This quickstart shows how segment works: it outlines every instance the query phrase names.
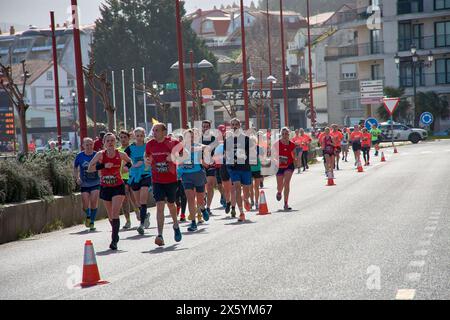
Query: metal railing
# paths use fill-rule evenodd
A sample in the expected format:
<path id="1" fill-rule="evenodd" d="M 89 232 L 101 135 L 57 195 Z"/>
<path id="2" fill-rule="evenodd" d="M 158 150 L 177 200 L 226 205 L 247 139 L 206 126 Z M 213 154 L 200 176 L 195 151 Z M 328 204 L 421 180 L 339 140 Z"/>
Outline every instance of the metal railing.
<path id="1" fill-rule="evenodd" d="M 442 35 L 428 36 L 419 37 L 408 39 L 398 39 L 398 45 L 399 51 L 409 51 L 413 44 L 419 49 L 431 49 L 443 47 L 450 47 L 450 34 L 446 35 Z"/>
<path id="2" fill-rule="evenodd" d="M 439 73 L 424 73 L 416 75 L 416 86 L 418 87 L 442 85 L 450 85 L 450 72 L 445 73 L 444 71 Z M 404 76 L 400 78 L 400 87 L 413 87 L 413 76 Z"/>
<path id="3" fill-rule="evenodd" d="M 407 2 L 405 1 L 398 1 L 397 6 L 397 14 L 403 14 L 418 13 L 423 12 L 423 0 L 411 0 Z"/>
<path id="4" fill-rule="evenodd" d="M 335 47 L 326 47 L 326 59 L 340 58 L 358 56 L 364 56 L 378 54 L 384 54 L 384 42 L 382 41 L 375 42 L 345 46 Z"/>

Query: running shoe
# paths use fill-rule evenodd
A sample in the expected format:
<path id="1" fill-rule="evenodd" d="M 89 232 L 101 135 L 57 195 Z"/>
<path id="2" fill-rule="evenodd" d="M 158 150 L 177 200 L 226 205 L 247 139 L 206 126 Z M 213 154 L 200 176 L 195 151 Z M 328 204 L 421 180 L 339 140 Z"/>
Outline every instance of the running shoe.
<path id="1" fill-rule="evenodd" d="M 239 217 L 238 222 L 244 222 L 245 220 L 245 214 L 243 213 L 241 213 Z"/>
<path id="2" fill-rule="evenodd" d="M 150 219 L 149 221 L 150 217 L 150 215 L 151 214 L 147 213 L 144 223 L 144 228 L 147 229 L 150 227 Z"/>
<path id="3" fill-rule="evenodd" d="M 93 222 L 91 222 L 89 226 L 90 231 L 95 231 L 96 229 Z"/>
<path id="4" fill-rule="evenodd" d="M 284 210 L 287 211 L 291 211 L 292 210 L 291 206 L 290 208 L 288 204 L 285 204 L 284 206 Z"/>
<path id="5" fill-rule="evenodd" d="M 173 230 L 174 228 L 174 238 L 176 242 L 180 242 L 182 239 L 182 235 L 181 231 L 179 227 L 177 228 L 176 229 L 174 225 Z"/>
<path id="6" fill-rule="evenodd" d="M 277 201 L 280 201 L 282 198 L 282 196 L 280 192 L 277 192 L 276 197 Z"/>
<path id="7" fill-rule="evenodd" d="M 231 217 L 234 218 L 236 217 L 236 212 L 235 208 L 232 208 L 231 211 Z"/>
<path id="8" fill-rule="evenodd" d="M 224 197 L 222 196 L 221 195 L 220 203 L 224 208 L 226 205 L 226 201 Z"/>
<path id="9" fill-rule="evenodd" d="M 141 223 L 140 225 L 137 229 L 137 231 L 140 235 L 144 235 L 144 227 Z"/>
<path id="10" fill-rule="evenodd" d="M 206 208 L 210 217 L 211 216 L 213 215 L 210 208 Z"/>
<path id="11" fill-rule="evenodd" d="M 90 219 L 88 216 L 85 221 L 85 225 L 88 229 L 90 226 Z"/>
<path id="12" fill-rule="evenodd" d="M 125 225 L 124 224 L 123 229 L 130 229 L 131 227 L 131 222 L 129 221 L 127 221 Z"/>
<path id="13" fill-rule="evenodd" d="M 251 208 L 250 204 L 248 200 L 244 200 L 244 207 L 246 211 L 250 211 L 251 209 Z"/>
<path id="14" fill-rule="evenodd" d="M 159 246 L 164 246 L 164 241 L 162 236 L 160 235 L 158 235 L 155 239 L 155 244 Z"/>
<path id="15" fill-rule="evenodd" d="M 227 202 L 226 205 L 225 212 L 226 214 L 230 213 L 231 207 L 231 202 Z"/>
<path id="16" fill-rule="evenodd" d="M 197 215 L 197 219 L 199 224 L 205 223 L 204 222 L 203 216 L 201 212 L 200 211 Z"/>
<path id="17" fill-rule="evenodd" d="M 204 209 L 200 212 L 202 212 L 202 216 L 205 221 L 208 221 L 209 219 L 209 213 L 208 208 Z"/>
<path id="18" fill-rule="evenodd" d="M 114 251 L 118 249 L 117 246 L 117 242 L 113 241 L 112 241 L 109 247 L 111 250 L 115 250 Z"/>
<path id="19" fill-rule="evenodd" d="M 183 212 L 180 216 L 180 222 L 185 222 L 186 221 L 186 217 L 184 213 Z"/>
<path id="20" fill-rule="evenodd" d="M 197 231 L 197 225 L 195 221 L 196 220 L 193 220 L 187 230 L 191 232 Z"/>

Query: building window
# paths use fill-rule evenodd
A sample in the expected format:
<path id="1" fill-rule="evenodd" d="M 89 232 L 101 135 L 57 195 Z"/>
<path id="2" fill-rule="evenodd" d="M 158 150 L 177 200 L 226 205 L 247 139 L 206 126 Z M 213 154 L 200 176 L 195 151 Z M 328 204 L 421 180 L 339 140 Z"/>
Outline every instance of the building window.
<path id="1" fill-rule="evenodd" d="M 450 0 L 435 0 L 434 3 L 434 9 L 437 10 L 450 9 Z"/>
<path id="2" fill-rule="evenodd" d="M 207 33 L 214 32 L 214 26 L 212 21 L 208 20 L 203 23 L 203 33 Z"/>
<path id="3" fill-rule="evenodd" d="M 54 93 L 53 89 L 45 89 L 44 92 L 44 98 L 47 99 L 53 99 L 54 97 Z"/>
<path id="4" fill-rule="evenodd" d="M 436 22 L 435 25 L 435 46 L 438 47 L 443 47 L 450 46 L 450 21 L 447 21 L 443 22 Z"/>
<path id="5" fill-rule="evenodd" d="M 423 12 L 423 0 L 398 0 L 398 4 L 397 11 L 398 9 L 398 14 L 405 14 Z"/>
<path id="6" fill-rule="evenodd" d="M 423 24 L 412 24 L 409 22 L 404 23 L 399 23 L 399 31 L 398 35 L 399 43 L 399 51 L 406 51 L 410 50 L 412 44 L 415 44 L 418 49 L 423 49 L 423 43 L 424 39 L 423 34 Z"/>
<path id="7" fill-rule="evenodd" d="M 400 87 L 413 87 L 414 84 L 413 77 L 412 63 L 410 61 L 408 62 L 400 63 Z M 419 65 L 419 62 L 415 69 L 416 75 L 415 80 L 416 86 L 424 86 L 425 80 L 424 69 L 421 63 Z"/>
<path id="8" fill-rule="evenodd" d="M 67 86 L 70 87 L 75 87 L 75 78 L 71 75 L 68 74 L 67 77 Z"/>
<path id="9" fill-rule="evenodd" d="M 370 33 L 370 54 L 377 54 L 382 53 L 381 31 L 382 30 L 371 30 Z"/>
<path id="10" fill-rule="evenodd" d="M 53 81 L 53 73 L 52 71 L 49 71 L 46 73 L 47 81 Z"/>
<path id="11" fill-rule="evenodd" d="M 378 80 L 382 79 L 382 77 L 381 66 L 378 64 L 374 65 L 371 65 L 371 79 L 374 80 Z"/>
<path id="12" fill-rule="evenodd" d="M 357 75 L 356 64 L 342 64 L 341 69 L 341 79 L 345 80 L 350 79 L 356 79 L 357 77 Z"/>
<path id="13" fill-rule="evenodd" d="M 341 102 L 343 110 L 347 111 L 350 110 L 362 110 L 362 107 L 358 98 L 356 98 L 354 99 L 342 100 Z"/>
<path id="14" fill-rule="evenodd" d="M 446 59 L 436 59 L 435 64 L 436 84 L 450 84 L 450 58 Z"/>

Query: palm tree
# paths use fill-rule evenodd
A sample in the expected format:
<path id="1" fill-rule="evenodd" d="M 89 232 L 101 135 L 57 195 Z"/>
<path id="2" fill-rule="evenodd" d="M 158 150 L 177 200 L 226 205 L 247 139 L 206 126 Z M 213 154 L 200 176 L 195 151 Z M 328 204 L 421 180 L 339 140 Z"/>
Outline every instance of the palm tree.
<path id="1" fill-rule="evenodd" d="M 393 117 L 394 121 L 402 122 L 400 120 L 406 120 L 409 112 L 411 108 L 411 105 L 405 96 L 404 97 L 405 90 L 404 88 L 384 87 L 384 95 L 388 98 L 395 98 L 397 97 L 401 99 L 398 106 L 394 112 Z M 378 108 L 377 112 L 381 120 L 386 121 L 391 117 L 383 105 Z"/>
<path id="2" fill-rule="evenodd" d="M 418 92 L 416 100 L 416 104 L 418 113 L 420 114 L 424 112 L 429 112 L 433 115 L 434 119 L 447 118 L 450 114 L 449 102 L 442 96 L 437 93 L 433 91 L 426 92 Z M 436 120 L 430 126 L 431 130 L 434 131 Z"/>

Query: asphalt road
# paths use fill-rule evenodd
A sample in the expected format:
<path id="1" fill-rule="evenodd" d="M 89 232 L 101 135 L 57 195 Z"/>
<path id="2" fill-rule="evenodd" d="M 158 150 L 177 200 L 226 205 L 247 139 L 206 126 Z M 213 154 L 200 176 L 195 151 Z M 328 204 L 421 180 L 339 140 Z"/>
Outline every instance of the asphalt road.
<path id="1" fill-rule="evenodd" d="M 175 244 L 169 218 L 165 220 L 165 248 L 157 248 L 154 243 L 156 222 L 153 208 L 150 228 L 142 237 L 134 230 L 120 232 L 119 252 L 112 252 L 108 249 L 111 226 L 104 220 L 97 223 L 97 233 L 87 233 L 83 225 L 0 246 L 0 299 L 311 299 L 450 299 L 450 164 L 450 141 L 440 141 L 400 147 L 398 155 L 385 148 L 387 162 L 380 163 L 380 158 L 372 160 L 373 165 L 363 173 L 357 173 L 351 161 L 342 165 L 342 170 L 336 173 L 336 186 L 327 187 L 322 164 L 313 165 L 308 173 L 294 174 L 292 182 L 292 212 L 279 211 L 283 204 L 275 200 L 275 181 L 273 177 L 266 180 L 265 189 L 271 215 L 258 216 L 254 213 L 247 214 L 248 222 L 240 223 L 226 216 L 223 210 L 216 209 L 211 220 L 192 235 L 186 231 L 188 224 L 182 224 L 183 238 L 181 243 Z M 73 288 L 73 284 L 81 281 L 84 243 L 88 239 L 93 240 L 101 276 L 110 284 L 86 289 Z"/>

